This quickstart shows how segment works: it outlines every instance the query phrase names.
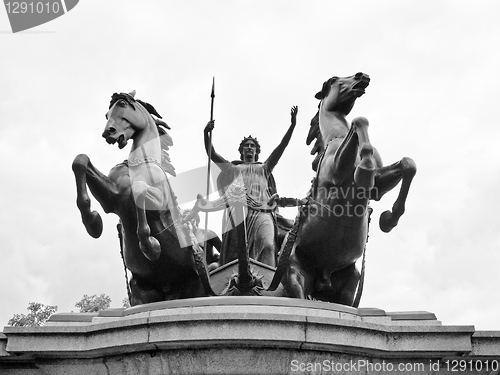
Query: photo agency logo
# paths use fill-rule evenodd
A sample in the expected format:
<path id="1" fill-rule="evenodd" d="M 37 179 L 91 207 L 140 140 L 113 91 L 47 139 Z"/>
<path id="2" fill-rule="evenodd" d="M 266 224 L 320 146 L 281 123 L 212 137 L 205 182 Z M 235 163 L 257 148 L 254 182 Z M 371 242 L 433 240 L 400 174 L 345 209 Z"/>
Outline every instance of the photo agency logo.
<path id="1" fill-rule="evenodd" d="M 7 12 L 12 31 L 14 33 L 33 28 L 53 20 L 65 14 L 74 8 L 77 4 L 79 0 L 48 0 L 39 1 L 34 0 L 18 1 L 4 0 L 4 4 Z"/>

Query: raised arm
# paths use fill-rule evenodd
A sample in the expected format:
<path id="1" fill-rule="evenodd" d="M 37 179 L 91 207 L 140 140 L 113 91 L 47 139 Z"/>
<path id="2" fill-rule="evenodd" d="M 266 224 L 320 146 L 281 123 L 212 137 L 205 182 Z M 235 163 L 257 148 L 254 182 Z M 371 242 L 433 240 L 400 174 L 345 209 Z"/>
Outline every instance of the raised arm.
<path id="1" fill-rule="evenodd" d="M 214 120 L 208 122 L 204 130 L 204 142 L 207 155 L 210 155 L 212 161 L 217 164 L 222 171 L 228 169 L 231 164 L 219 154 L 215 152 L 213 145 L 210 145 L 210 138 L 209 134 L 214 128 Z M 211 146 L 211 153 L 209 151 Z"/>
<path id="2" fill-rule="evenodd" d="M 291 124 L 288 130 L 280 143 L 271 154 L 265 163 L 268 167 L 271 172 L 278 162 L 282 155 L 290 140 L 296 124 L 296 118 L 298 111 L 298 106 L 292 106 L 290 114 L 291 114 Z"/>

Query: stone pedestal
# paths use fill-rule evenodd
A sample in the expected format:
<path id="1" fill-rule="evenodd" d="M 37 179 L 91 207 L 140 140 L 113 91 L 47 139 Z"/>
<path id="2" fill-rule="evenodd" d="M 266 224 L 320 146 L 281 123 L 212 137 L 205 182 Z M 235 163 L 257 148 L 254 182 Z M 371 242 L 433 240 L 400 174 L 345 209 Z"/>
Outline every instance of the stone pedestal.
<path id="1" fill-rule="evenodd" d="M 276 297 L 212 297 L 162 302 L 122 309 L 108 309 L 95 314 L 63 313 L 53 315 L 44 327 L 5 327 L 0 337 L 0 373 L 5 375 L 78 374 L 84 375 L 181 374 L 334 374 L 387 374 L 397 372 L 411 374 L 498 374 L 500 369 L 500 332 L 476 331 L 473 326 L 445 326 L 429 312 L 387 312 L 374 308 L 354 308 L 333 304 Z"/>

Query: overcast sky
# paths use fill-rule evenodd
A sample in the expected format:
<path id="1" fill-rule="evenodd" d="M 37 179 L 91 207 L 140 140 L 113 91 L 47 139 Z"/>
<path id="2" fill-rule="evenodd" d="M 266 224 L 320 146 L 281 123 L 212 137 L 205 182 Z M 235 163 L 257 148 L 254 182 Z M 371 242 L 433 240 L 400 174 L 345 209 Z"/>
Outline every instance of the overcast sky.
<path id="1" fill-rule="evenodd" d="M 214 146 L 225 159 L 238 159 L 237 147 L 242 137 L 251 134 L 261 141 L 263 161 L 277 145 L 289 126 L 291 105 L 299 105 L 298 124 L 292 139 L 274 173 L 281 196 L 304 197 L 314 176 L 306 136 L 318 103 L 314 96 L 327 78 L 365 72 L 372 82 L 347 119 L 365 115 L 370 121 L 370 137 L 386 165 L 408 156 L 416 161 L 418 169 L 401 222 L 389 235 L 381 232 L 377 224 L 379 215 L 393 205 L 397 189 L 375 205 L 367 252 L 365 287 L 361 305 L 391 311 L 431 311 L 446 325 L 472 325 L 481 330 L 500 330 L 499 268 L 500 264 L 500 221 L 498 192 L 500 185 L 499 123 L 500 75 L 500 4 L 496 1 L 290 1 L 127 1 L 83 0 L 65 16 L 25 32 L 11 34 L 6 12 L 0 10 L 0 174 L 0 327 L 16 313 L 25 313 L 29 301 L 59 306 L 58 312 L 78 311 L 74 305 L 85 294 L 108 294 L 117 308 L 127 293 L 116 228 L 118 217 L 106 214 L 94 199 L 93 206 L 104 218 L 104 233 L 100 239 L 92 239 L 85 230 L 75 203 L 76 191 L 71 165 L 76 154 L 87 153 L 96 167 L 105 173 L 127 157 L 129 150 L 109 145 L 100 137 L 105 125 L 104 117 L 112 92 L 137 90 L 136 97 L 153 104 L 173 130 L 172 161 L 179 173 L 206 165 L 202 131 L 209 118 L 212 76 L 216 77 Z M 215 217 L 208 224 L 220 233 L 221 223 Z M 284 215 L 293 219 L 295 210 L 284 211 Z"/>

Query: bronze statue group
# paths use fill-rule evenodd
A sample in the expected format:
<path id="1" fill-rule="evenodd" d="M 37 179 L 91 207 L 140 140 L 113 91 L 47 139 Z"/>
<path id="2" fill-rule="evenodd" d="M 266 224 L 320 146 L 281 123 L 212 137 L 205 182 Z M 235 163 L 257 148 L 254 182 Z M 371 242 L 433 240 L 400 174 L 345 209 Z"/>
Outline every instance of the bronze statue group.
<path id="1" fill-rule="evenodd" d="M 123 148 L 132 140 L 129 159 L 115 166 L 106 176 L 93 166 L 87 154 L 79 154 L 73 162 L 77 191 L 77 205 L 87 232 L 96 239 L 102 234 L 103 224 L 99 213 L 91 208 L 90 190 L 106 213 L 115 213 L 119 218 L 120 247 L 126 274 L 131 305 L 167 300 L 214 295 L 206 262 L 212 263 L 210 270 L 238 260 L 238 275 L 233 279 L 235 288 L 243 295 L 259 294 L 264 288 L 271 294 L 280 286 L 279 296 L 316 300 L 358 306 L 363 286 L 364 262 L 360 273 L 355 265 L 365 255 L 371 211 L 369 200 L 378 200 L 400 183 L 399 193 L 391 209 L 380 214 L 379 228 L 387 233 L 397 225 L 405 210 L 405 202 L 417 167 L 409 156 L 387 166 L 383 166 L 379 153 L 370 143 L 367 118 L 358 117 L 349 122 L 345 119 L 370 83 L 370 78 L 364 72 L 346 77 L 333 77 L 327 80 L 315 97 L 319 102 L 318 111 L 312 119 L 306 144 L 314 143 L 312 153 L 317 155 L 312 164 L 316 175 L 309 190 L 302 199 L 278 197 L 273 172 L 288 145 L 297 122 L 298 106 L 291 107 L 291 123 L 282 140 L 263 163 L 259 161 L 260 145 L 256 137 L 246 136 L 239 145 L 240 160 L 231 162 L 216 152 L 211 140 L 214 127 L 213 115 L 203 131 L 207 156 L 222 169 L 217 181 L 222 203 L 214 204 L 199 197 L 192 212 L 182 212 L 166 174 L 176 175 L 167 150 L 174 144 L 168 133 L 169 128 L 152 105 L 136 99 L 135 92 L 114 94 L 106 115 L 107 121 L 102 137 L 109 143 Z M 200 210 L 220 209 L 224 209 L 221 242 L 214 234 L 209 242 L 194 218 Z M 265 285 L 250 272 L 249 257 L 275 271 L 270 285 Z M 294 221 L 282 217 L 275 209 L 279 206 L 298 206 L 297 215 Z M 228 204 L 230 196 L 244 203 L 234 205 Z M 220 249 L 220 260 L 213 248 Z M 233 192 L 243 193 L 243 200 Z M 214 94 L 212 86 L 212 112 Z M 205 260 L 204 246 L 208 256 Z"/>

